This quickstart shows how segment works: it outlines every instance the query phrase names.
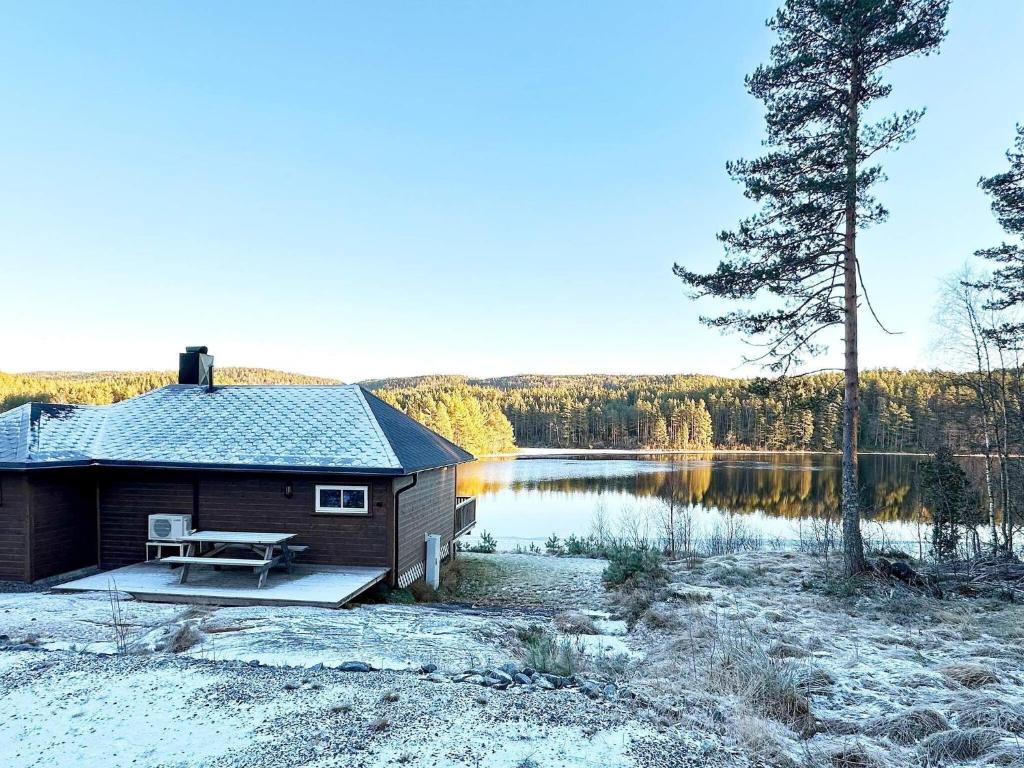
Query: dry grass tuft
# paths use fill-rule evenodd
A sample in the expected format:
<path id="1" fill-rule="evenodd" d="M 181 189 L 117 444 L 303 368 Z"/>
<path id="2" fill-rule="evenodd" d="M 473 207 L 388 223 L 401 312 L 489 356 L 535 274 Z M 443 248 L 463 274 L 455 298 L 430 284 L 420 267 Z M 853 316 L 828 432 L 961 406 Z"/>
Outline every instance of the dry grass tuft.
<path id="1" fill-rule="evenodd" d="M 595 626 L 592 618 L 586 614 L 579 611 L 566 611 L 555 615 L 554 620 L 555 626 L 559 632 L 566 634 L 583 635 L 597 635 L 598 631 Z"/>
<path id="2" fill-rule="evenodd" d="M 787 739 L 784 734 L 778 732 L 779 725 L 755 716 L 740 716 L 730 723 L 730 732 L 743 749 L 762 764 L 780 768 L 797 768 L 798 764 L 787 747 Z"/>
<path id="3" fill-rule="evenodd" d="M 945 677 L 962 686 L 974 689 L 987 685 L 1000 683 L 1000 679 L 996 672 L 991 668 L 976 663 L 964 662 L 944 666 L 938 669 Z"/>
<path id="4" fill-rule="evenodd" d="M 391 725 L 389 721 L 385 718 L 379 718 L 369 724 L 368 729 L 372 732 L 378 733 L 386 731 Z"/>
<path id="5" fill-rule="evenodd" d="M 959 730 L 949 730 L 936 733 L 925 738 L 920 744 L 921 751 L 929 760 L 940 763 L 948 761 L 957 762 L 976 759 L 986 754 L 1002 740 L 1004 733 L 996 729 L 982 727 Z"/>
<path id="6" fill-rule="evenodd" d="M 1024 707 L 1018 703 L 1001 699 L 991 695 L 977 695 L 961 699 L 955 706 L 956 722 L 962 728 L 987 727 L 1001 729 L 1016 734 L 1024 734 Z"/>
<path id="7" fill-rule="evenodd" d="M 913 744 L 934 733 L 948 730 L 950 726 L 946 718 L 936 710 L 925 707 L 915 707 L 896 714 L 875 718 L 868 723 L 866 731 L 871 735 L 884 737 L 903 745 Z"/>
<path id="8" fill-rule="evenodd" d="M 811 655 L 809 651 L 798 645 L 782 641 L 777 641 L 769 647 L 767 653 L 774 658 L 803 658 Z"/>
<path id="9" fill-rule="evenodd" d="M 167 640 L 166 649 L 173 653 L 181 653 L 189 650 L 200 643 L 203 637 L 202 633 L 193 622 L 187 622 L 177 627 Z"/>
<path id="10" fill-rule="evenodd" d="M 820 756 L 825 764 L 837 768 L 887 768 L 888 763 L 882 754 L 859 740 L 847 740 L 829 748 Z"/>
<path id="11" fill-rule="evenodd" d="M 652 606 L 647 612 L 644 617 L 645 624 L 654 629 L 672 629 L 677 628 L 680 624 L 679 620 L 672 611 L 656 606 Z"/>

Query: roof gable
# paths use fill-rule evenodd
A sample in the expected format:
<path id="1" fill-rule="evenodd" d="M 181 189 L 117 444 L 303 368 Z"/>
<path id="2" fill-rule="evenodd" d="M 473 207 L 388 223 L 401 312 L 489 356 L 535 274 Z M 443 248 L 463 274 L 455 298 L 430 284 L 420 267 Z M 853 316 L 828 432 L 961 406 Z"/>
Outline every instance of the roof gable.
<path id="1" fill-rule="evenodd" d="M 381 427 L 403 467 L 409 472 L 470 461 L 474 458 L 471 454 L 418 422 L 363 388 L 362 393 L 377 422 Z"/>

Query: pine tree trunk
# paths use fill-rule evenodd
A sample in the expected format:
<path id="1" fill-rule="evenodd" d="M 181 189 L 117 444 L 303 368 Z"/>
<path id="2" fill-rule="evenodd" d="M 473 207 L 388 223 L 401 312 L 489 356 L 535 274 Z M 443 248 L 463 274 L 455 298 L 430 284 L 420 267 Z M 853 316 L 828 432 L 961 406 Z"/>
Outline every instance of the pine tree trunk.
<path id="1" fill-rule="evenodd" d="M 846 163 L 846 198 L 844 252 L 845 371 L 844 384 L 842 458 L 842 515 L 844 560 L 847 575 L 855 575 L 866 570 L 860 526 L 860 508 L 857 447 L 859 414 L 859 374 L 857 329 L 858 311 L 856 245 L 857 205 L 857 173 L 859 70 L 855 60 L 852 70 L 848 112 L 849 132 Z"/>

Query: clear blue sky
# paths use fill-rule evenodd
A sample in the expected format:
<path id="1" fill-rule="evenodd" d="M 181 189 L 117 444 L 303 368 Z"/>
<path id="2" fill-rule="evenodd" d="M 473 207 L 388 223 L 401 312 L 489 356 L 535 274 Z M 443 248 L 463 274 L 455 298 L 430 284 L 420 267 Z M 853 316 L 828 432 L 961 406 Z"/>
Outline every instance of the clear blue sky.
<path id="1" fill-rule="evenodd" d="M 758 152 L 762 129 L 759 105 L 745 93 L 742 76 L 766 58 L 771 39 L 763 24 L 775 2 L 506 2 L 255 3 L 2 3 L 0 20 L 0 370 L 170 368 L 184 344 L 207 343 L 221 365 L 268 366 L 351 379 L 444 371 L 482 375 L 524 372 L 736 372 L 744 346 L 698 324 L 697 317 L 715 306 L 689 302 L 670 269 L 674 261 L 711 269 L 720 254 L 714 235 L 752 209 L 722 167 L 728 159 Z M 955 0 L 942 55 L 897 64 L 891 107 L 928 106 L 917 140 L 884 160 L 891 180 L 879 191 L 892 221 L 862 238 L 862 256 L 875 305 L 902 336 L 863 331 L 863 362 L 870 366 L 926 366 L 938 280 L 1000 237 L 976 178 L 1000 169 L 1017 120 L 1023 122 L 1024 4 L 1018 0 Z"/>

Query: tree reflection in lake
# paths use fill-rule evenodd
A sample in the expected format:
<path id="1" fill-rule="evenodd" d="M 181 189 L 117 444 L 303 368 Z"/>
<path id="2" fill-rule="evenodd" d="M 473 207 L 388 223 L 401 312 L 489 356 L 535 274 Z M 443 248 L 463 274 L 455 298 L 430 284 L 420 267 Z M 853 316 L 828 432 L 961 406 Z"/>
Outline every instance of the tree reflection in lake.
<path id="1" fill-rule="evenodd" d="M 510 541 L 543 539 L 550 534 L 586 533 L 598 504 L 613 513 L 636 514 L 638 510 L 670 499 L 697 512 L 707 527 L 731 515 L 742 515 L 766 538 L 796 539 L 803 521 L 838 515 L 840 496 L 840 457 L 821 454 L 760 454 L 711 453 L 679 455 L 624 455 L 544 456 L 481 460 L 458 468 L 459 494 L 478 496 L 478 528 Z M 923 514 L 916 480 L 921 457 L 901 455 L 862 455 L 860 463 L 866 526 L 890 541 L 917 542 Z"/>

